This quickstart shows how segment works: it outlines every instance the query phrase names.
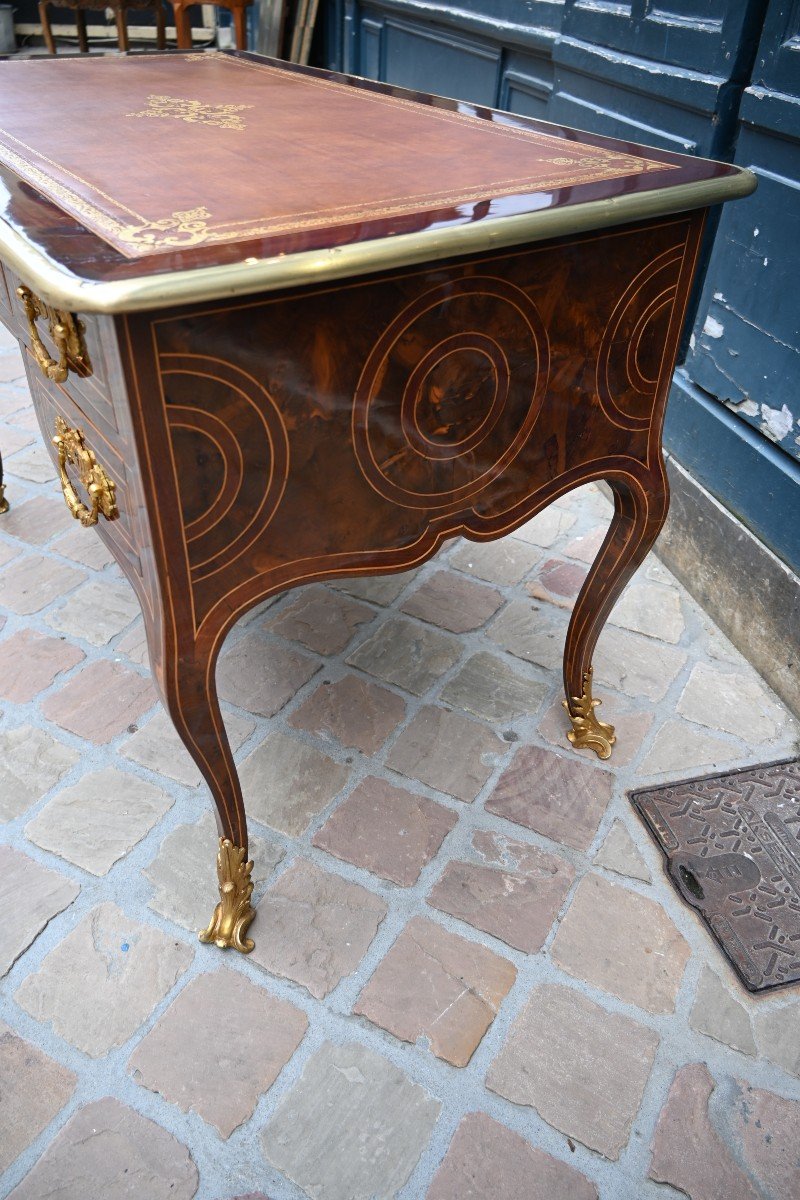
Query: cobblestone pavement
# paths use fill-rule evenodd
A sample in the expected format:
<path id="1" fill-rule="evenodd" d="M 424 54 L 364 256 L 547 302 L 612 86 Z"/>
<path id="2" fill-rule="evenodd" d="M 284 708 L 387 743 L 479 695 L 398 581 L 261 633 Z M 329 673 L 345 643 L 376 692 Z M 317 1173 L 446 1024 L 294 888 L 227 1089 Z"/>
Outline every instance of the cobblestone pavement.
<path id="1" fill-rule="evenodd" d="M 695 1200 L 785 1200 L 800 1195 L 800 996 L 797 989 L 753 999 L 744 993 L 696 917 L 673 896 L 657 852 L 626 801 L 629 787 L 796 752 L 798 729 L 782 705 L 655 558 L 650 558 L 615 610 L 595 660 L 596 690 L 620 737 L 610 765 L 566 746 L 559 665 L 569 608 L 609 519 L 606 499 L 593 487 L 572 495 L 499 544 L 452 543 L 417 573 L 303 588 L 252 614 L 234 630 L 220 667 L 221 695 L 251 814 L 258 914 L 253 955 L 224 954 L 195 940 L 215 901 L 215 833 L 205 788 L 153 696 L 135 598 L 96 537 L 69 519 L 36 428 L 18 355 L 6 339 L 0 354 L 0 433 L 13 509 L 0 520 L 0 968 L 0 1195 L 22 1200 L 225 1199 L 254 1192 L 274 1200 L 470 1200 L 653 1200 L 687 1193 Z"/>

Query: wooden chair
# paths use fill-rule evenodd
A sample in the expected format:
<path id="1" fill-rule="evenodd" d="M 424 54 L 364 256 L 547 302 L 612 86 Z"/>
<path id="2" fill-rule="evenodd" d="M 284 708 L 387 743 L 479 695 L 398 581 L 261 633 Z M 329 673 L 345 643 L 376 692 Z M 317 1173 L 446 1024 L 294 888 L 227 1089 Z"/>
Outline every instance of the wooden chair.
<path id="1" fill-rule="evenodd" d="M 157 34 L 156 43 L 159 50 L 166 49 L 166 26 L 164 9 L 161 0 L 55 0 L 55 7 L 74 10 L 78 36 L 79 49 L 83 53 L 88 53 L 89 47 L 86 26 L 86 11 L 112 8 L 115 14 L 119 49 L 126 52 L 129 48 L 126 15 L 128 9 L 153 9 L 155 13 Z M 46 47 L 52 56 L 57 53 L 49 17 L 49 8 L 52 0 L 40 0 L 38 7 Z"/>
<path id="2" fill-rule="evenodd" d="M 232 13 L 236 40 L 236 48 L 240 50 L 247 50 L 247 29 L 246 10 L 253 0 L 214 0 L 216 6 L 224 8 Z M 171 0 L 174 11 L 177 40 L 177 47 L 181 50 L 188 50 L 192 48 L 191 28 L 187 9 L 194 4 L 202 3 L 206 0 Z"/>

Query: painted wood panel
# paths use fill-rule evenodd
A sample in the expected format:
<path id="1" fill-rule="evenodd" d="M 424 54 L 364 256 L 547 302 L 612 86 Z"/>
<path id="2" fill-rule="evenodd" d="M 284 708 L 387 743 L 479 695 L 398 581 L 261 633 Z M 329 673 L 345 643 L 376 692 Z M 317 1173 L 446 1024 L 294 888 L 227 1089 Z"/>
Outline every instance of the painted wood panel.
<path id="1" fill-rule="evenodd" d="M 800 402 L 797 385 L 800 374 L 800 314 L 796 286 L 800 268 L 800 3 L 772 5 L 764 30 L 751 85 L 742 98 L 735 162 L 748 165 L 758 175 L 759 189 L 744 205 L 723 213 L 686 368 L 692 379 L 796 461 L 800 463 Z M 793 87 L 793 95 L 781 89 Z"/>

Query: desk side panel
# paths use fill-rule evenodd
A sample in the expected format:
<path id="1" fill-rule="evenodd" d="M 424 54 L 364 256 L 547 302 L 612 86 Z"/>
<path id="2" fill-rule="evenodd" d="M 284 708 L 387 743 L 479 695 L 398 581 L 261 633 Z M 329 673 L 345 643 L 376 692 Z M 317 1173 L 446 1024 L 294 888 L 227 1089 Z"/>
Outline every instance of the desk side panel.
<path id="1" fill-rule="evenodd" d="M 216 643 L 238 616 L 271 592 L 329 576 L 397 571 L 427 559 L 444 539 L 461 534 L 487 541 L 512 530 L 560 494 L 594 478 L 614 476 L 663 481 L 659 433 L 704 214 L 694 214 L 469 261 L 225 304 L 126 318 L 131 393 L 138 395 L 140 436 L 152 455 L 150 508 L 182 514 L 177 527 L 163 530 L 163 566 L 192 597 L 190 620 L 195 638 Z"/>

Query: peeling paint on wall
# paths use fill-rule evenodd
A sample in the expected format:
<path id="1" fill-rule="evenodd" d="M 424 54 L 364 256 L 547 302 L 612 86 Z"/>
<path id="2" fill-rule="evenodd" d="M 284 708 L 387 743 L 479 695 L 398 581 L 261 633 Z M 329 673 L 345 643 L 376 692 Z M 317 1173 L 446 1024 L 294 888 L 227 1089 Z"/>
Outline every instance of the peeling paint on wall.
<path id="1" fill-rule="evenodd" d="M 792 430 L 794 419 L 793 415 L 785 404 L 779 409 L 772 408 L 763 403 L 760 410 L 763 424 L 762 431 L 777 441 L 782 441 Z"/>
<path id="2" fill-rule="evenodd" d="M 751 417 L 755 417 L 759 416 L 759 406 L 753 401 L 749 399 L 740 404 L 732 407 L 741 415 Z"/>
<path id="3" fill-rule="evenodd" d="M 703 333 L 712 338 L 721 338 L 724 332 L 724 326 L 712 316 L 708 314 L 703 327 Z"/>

